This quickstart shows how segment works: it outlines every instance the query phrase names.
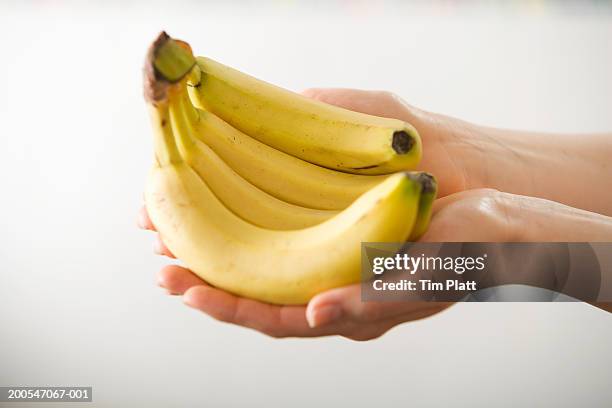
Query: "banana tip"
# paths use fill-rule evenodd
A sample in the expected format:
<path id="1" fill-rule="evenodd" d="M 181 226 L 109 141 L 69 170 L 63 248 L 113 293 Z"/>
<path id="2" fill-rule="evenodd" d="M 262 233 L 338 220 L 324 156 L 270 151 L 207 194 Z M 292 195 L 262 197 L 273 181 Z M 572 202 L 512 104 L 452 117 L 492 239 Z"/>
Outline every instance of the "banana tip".
<path id="1" fill-rule="evenodd" d="M 409 152 L 415 144 L 415 140 L 414 137 L 404 130 L 402 130 L 393 132 L 392 147 L 395 152 L 399 154 L 405 154 Z"/>
<path id="2" fill-rule="evenodd" d="M 421 194 L 433 193 L 437 191 L 437 182 L 434 176 L 426 172 L 405 172 L 406 176 L 410 179 L 417 183 L 421 185 Z"/>

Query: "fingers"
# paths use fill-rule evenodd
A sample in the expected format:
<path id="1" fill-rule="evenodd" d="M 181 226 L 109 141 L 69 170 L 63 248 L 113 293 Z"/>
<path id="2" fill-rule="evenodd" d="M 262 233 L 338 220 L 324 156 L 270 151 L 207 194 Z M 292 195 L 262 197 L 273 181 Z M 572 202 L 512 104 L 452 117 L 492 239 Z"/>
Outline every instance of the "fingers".
<path id="1" fill-rule="evenodd" d="M 189 270 L 177 265 L 167 265 L 159 272 L 157 277 L 159 286 L 165 288 L 170 294 L 177 295 L 182 295 L 189 289 L 195 286 L 206 284 L 205 282 Z"/>
<path id="2" fill-rule="evenodd" d="M 307 309 L 307 318 L 311 327 L 316 327 L 337 321 L 340 317 L 354 321 L 361 322 L 371 322 L 386 319 L 402 313 L 401 306 L 398 302 L 364 302 L 361 298 L 361 288 L 360 284 L 352 285 L 331 290 L 315 296 L 309 303 Z"/>
<path id="3" fill-rule="evenodd" d="M 156 254 L 170 257 L 171 258 L 175 259 L 175 257 L 172 253 L 166 246 L 163 242 L 159 234 L 158 234 L 154 242 L 153 246 L 153 250 Z"/>
<path id="4" fill-rule="evenodd" d="M 155 231 L 155 228 L 149 216 L 145 206 L 142 206 L 138 213 L 137 220 L 138 226 L 143 229 L 148 230 Z M 167 256 L 171 258 L 175 258 L 171 251 L 166 247 L 161 238 L 158 234 L 153 244 L 153 252 L 159 255 Z"/>
<path id="5" fill-rule="evenodd" d="M 289 337 L 312 337 L 332 334 L 333 329 L 313 329 L 309 327 L 305 317 L 305 308 L 301 306 L 278 306 L 260 302 L 246 298 L 238 297 L 226 292 L 206 285 L 191 287 L 184 295 L 184 302 L 189 306 L 205 313 L 218 320 L 253 329 L 276 338 Z"/>
<path id="6" fill-rule="evenodd" d="M 450 303 L 446 304 L 416 301 L 412 302 L 364 302 L 361 298 L 361 288 L 359 284 L 334 289 L 315 296 L 308 304 L 306 314 L 308 322 L 311 327 L 320 327 L 346 320 L 353 323 L 364 324 L 381 323 L 389 321 L 407 321 L 431 314 L 450 306 Z"/>
<path id="7" fill-rule="evenodd" d="M 406 104 L 393 94 L 385 91 L 373 91 L 338 88 L 312 88 L 302 91 L 304 95 L 310 98 L 358 112 L 384 117 L 394 118 L 408 121 L 410 114 Z"/>
<path id="8" fill-rule="evenodd" d="M 148 215 L 148 213 L 145 206 L 142 206 L 138 213 L 137 220 L 137 225 L 142 229 L 148 230 L 155 231 L 155 227 L 154 226 Z"/>
<path id="9" fill-rule="evenodd" d="M 278 306 L 236 296 L 208 285 L 183 268 L 170 266 L 165 272 L 168 286 L 172 287 L 178 293 L 188 287 L 183 296 L 185 304 L 209 315 L 217 320 L 253 329 L 275 338 L 292 337 L 309 337 L 333 335 L 340 335 L 355 340 L 367 340 L 379 337 L 394 326 L 403 322 L 423 318 L 443 310 L 451 304 L 419 302 L 407 302 L 400 304 L 396 302 L 384 302 L 378 303 L 361 301 L 359 285 L 336 289 L 317 296 L 309 304 L 307 308 L 302 306 Z"/>

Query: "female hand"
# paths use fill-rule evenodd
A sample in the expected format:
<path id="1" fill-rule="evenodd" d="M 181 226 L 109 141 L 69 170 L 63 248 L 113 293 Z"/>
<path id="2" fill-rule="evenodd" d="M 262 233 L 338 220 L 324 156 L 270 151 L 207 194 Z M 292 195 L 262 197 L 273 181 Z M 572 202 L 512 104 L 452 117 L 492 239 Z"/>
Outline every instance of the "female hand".
<path id="1" fill-rule="evenodd" d="M 309 97 L 333 105 L 339 106 L 350 110 L 377 116 L 399 119 L 410 123 L 416 127 L 421 137 L 423 145 L 423 156 L 419 169 L 434 174 L 438 181 L 438 196 L 445 196 L 449 194 L 467 189 L 469 185 L 469 174 L 470 168 L 467 164 L 472 155 L 466 155 L 465 150 L 472 142 L 473 134 L 469 124 L 440 115 L 436 115 L 419 110 L 407 104 L 394 94 L 384 91 L 370 91 L 350 89 L 322 89 L 312 88 L 302 93 Z"/>
<path id="2" fill-rule="evenodd" d="M 338 335 L 354 340 L 367 340 L 379 337 L 393 327 L 404 322 L 420 319 L 439 312 L 450 306 L 450 303 L 416 302 L 390 302 L 378 303 L 361 301 L 361 289 L 359 284 L 334 289 L 317 295 L 305 306 L 278 306 L 236 296 L 211 286 L 187 269 L 176 265 L 171 265 L 163 268 L 158 274 L 158 284 L 173 295 L 182 295 L 185 304 L 221 321 L 247 327 L 276 338 L 289 337 L 312 337 Z M 138 223 L 141 228 L 155 231 L 144 206 L 139 213 Z M 172 254 L 158 237 L 155 246 L 155 252 L 173 258 Z"/>
<path id="3" fill-rule="evenodd" d="M 609 162 L 612 155 L 612 134 L 551 134 L 497 129 L 476 125 L 443 115 L 424 111 L 407 104 L 397 96 L 389 92 L 346 89 L 311 89 L 304 92 L 307 96 L 354 111 L 403 120 L 413 124 L 419 132 L 423 145 L 423 158 L 419 169 L 435 174 L 439 185 L 438 197 L 470 189 L 490 188 L 520 195 L 543 198 L 606 215 L 612 215 L 612 195 L 605 187 L 612 178 L 612 167 Z"/>

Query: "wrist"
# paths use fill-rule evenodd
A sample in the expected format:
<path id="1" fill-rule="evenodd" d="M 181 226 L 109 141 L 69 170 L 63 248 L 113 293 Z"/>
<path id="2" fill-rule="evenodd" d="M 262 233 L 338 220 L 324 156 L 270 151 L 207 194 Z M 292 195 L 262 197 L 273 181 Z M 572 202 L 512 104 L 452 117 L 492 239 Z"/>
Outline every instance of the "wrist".
<path id="1" fill-rule="evenodd" d="M 557 167 L 558 149 L 562 149 L 544 135 L 496 129 L 474 124 L 455 118 L 418 109 L 405 104 L 405 113 L 403 117 L 417 128 L 423 141 L 423 157 L 421 169 L 435 174 L 438 179 L 441 196 L 471 189 L 487 188 L 527 195 L 539 195 L 538 185 L 546 187 L 541 179 L 550 173 L 550 168 Z"/>
<path id="2" fill-rule="evenodd" d="M 533 223 L 537 224 L 543 221 L 537 217 L 534 219 L 528 200 L 531 198 L 504 192 L 498 192 L 496 196 L 496 207 L 498 216 L 504 220 L 505 242 L 530 242 L 536 240 L 533 235 L 534 227 Z"/>
<path id="3" fill-rule="evenodd" d="M 465 183 L 465 189 L 487 188 L 524 195 L 538 195 L 536 187 L 543 169 L 551 166 L 550 160 L 551 150 L 540 147 L 540 141 L 537 135 L 526 135 L 519 132 L 507 131 L 474 124 L 457 119 L 446 117 L 446 143 L 450 152 L 464 175 Z"/>
<path id="4" fill-rule="evenodd" d="M 612 218 L 604 215 L 575 208 L 550 200 L 507 193 L 498 192 L 496 196 L 496 210 L 505 221 L 506 236 L 508 241 L 521 242 L 608 242 L 612 239 Z"/>
<path id="5" fill-rule="evenodd" d="M 482 137 L 477 126 L 451 117 L 418 109 L 407 105 L 405 119 L 414 125 L 420 133 L 423 144 L 423 157 L 420 169 L 434 174 L 438 180 L 439 188 L 438 196 L 444 196 L 473 188 L 477 188 L 480 183 L 480 170 L 477 165 L 479 150 L 483 147 Z"/>

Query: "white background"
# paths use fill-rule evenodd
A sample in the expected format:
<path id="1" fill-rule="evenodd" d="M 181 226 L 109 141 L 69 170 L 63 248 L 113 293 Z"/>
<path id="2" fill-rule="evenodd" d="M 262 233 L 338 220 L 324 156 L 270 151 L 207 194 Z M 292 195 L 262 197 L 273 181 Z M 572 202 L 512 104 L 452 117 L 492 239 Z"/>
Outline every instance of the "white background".
<path id="1" fill-rule="evenodd" d="M 374 342 L 358 343 L 339 338 L 275 340 L 245 329 L 222 324 L 184 306 L 180 298 L 167 296 L 156 286 L 155 272 L 170 261 L 151 255 L 152 234 L 137 230 L 134 222 L 152 153 L 151 133 L 141 93 L 141 64 L 148 44 L 161 28 L 191 43 L 195 51 L 295 91 L 312 86 L 335 86 L 393 90 L 415 106 L 494 126 L 570 132 L 612 131 L 612 14 L 608 7 L 558 7 L 544 2 L 498 2 L 496 7 L 453 7 L 451 2 L 390 3 L 382 2 L 246 2 L 223 6 L 219 3 L 73 3 L 47 2 L 0 4 L 0 256 L 0 385 L 92 385 L 96 406 L 250 406 L 273 407 L 350 406 L 610 406 L 612 399 L 611 315 L 584 304 L 460 304 L 430 319 L 400 326 Z"/>

